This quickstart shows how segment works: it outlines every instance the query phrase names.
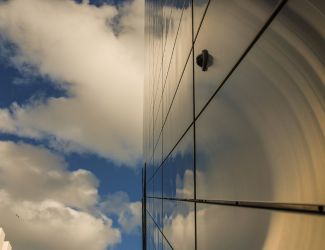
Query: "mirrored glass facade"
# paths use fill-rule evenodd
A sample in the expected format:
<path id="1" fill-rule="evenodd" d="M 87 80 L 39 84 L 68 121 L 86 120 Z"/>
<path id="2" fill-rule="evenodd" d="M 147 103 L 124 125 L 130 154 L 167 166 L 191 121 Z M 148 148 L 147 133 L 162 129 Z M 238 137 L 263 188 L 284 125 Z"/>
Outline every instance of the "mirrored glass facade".
<path id="1" fill-rule="evenodd" d="M 143 230 L 143 249 L 230 250 L 259 250 L 320 250 L 325 249 L 325 30 L 325 1 L 314 0 L 146 0 L 145 33 L 146 50 L 145 61 L 144 127 Z"/>

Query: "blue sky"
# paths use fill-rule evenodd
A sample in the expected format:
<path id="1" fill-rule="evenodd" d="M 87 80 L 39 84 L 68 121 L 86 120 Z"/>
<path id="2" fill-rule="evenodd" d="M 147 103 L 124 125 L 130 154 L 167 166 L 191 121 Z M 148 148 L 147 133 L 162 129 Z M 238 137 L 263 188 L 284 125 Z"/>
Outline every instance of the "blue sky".
<path id="1" fill-rule="evenodd" d="M 99 227 L 93 230 L 101 230 L 103 236 L 96 235 L 84 244 L 85 249 L 93 241 L 105 241 L 92 249 L 101 249 L 106 244 L 108 249 L 141 249 L 141 234 L 138 211 L 141 198 L 141 150 L 142 95 L 138 89 L 142 84 L 142 77 L 132 77 L 132 72 L 137 75 L 142 75 L 141 66 L 135 63 L 136 54 L 142 51 L 142 24 L 143 14 L 140 3 L 135 4 L 131 1 L 113 0 L 104 1 L 91 0 L 89 5 L 80 1 L 64 1 L 59 5 L 53 5 L 53 1 L 32 0 L 35 8 L 30 10 L 26 2 L 19 0 L 16 3 L 0 3 L 0 154 L 5 163 L 0 163 L 0 172 L 4 174 L 0 181 L 0 201 L 11 204 L 10 208 L 0 206 L 0 213 L 15 214 L 19 212 L 24 219 L 24 230 L 31 230 L 36 217 L 27 218 L 31 211 L 22 211 L 22 207 L 27 203 L 37 210 L 50 200 L 66 211 L 71 212 L 74 220 L 75 213 L 88 217 Z M 0 224 L 5 230 L 14 248 L 19 250 L 21 246 L 30 246 L 30 249 L 54 249 L 57 243 L 49 241 L 44 243 L 40 236 L 34 235 L 23 235 L 22 229 L 13 226 L 17 223 L 0 217 Z M 27 196 L 22 184 L 18 181 L 21 177 L 19 171 L 27 171 L 24 182 L 36 177 L 35 173 L 29 172 L 29 168 L 39 172 L 60 174 L 67 180 L 62 184 L 52 184 L 62 181 L 50 179 L 37 188 L 38 181 L 30 181 L 31 190 L 49 189 L 49 195 L 41 194 L 37 198 Z M 136 25 L 134 33 L 126 34 L 122 43 L 115 35 L 106 20 L 112 20 L 119 15 L 120 29 L 129 25 Z M 119 61 L 108 57 L 116 51 L 126 51 L 124 57 L 131 69 L 130 76 L 117 72 Z M 71 250 L 80 248 L 71 238 Z M 87 195 L 86 199 L 78 196 L 83 190 Z M 52 9 L 47 15 L 49 20 L 44 20 L 44 13 Z M 47 221 L 36 221 L 41 224 L 50 225 Z M 61 228 L 53 228 L 53 232 L 57 232 Z M 121 12 L 127 4 L 128 10 Z M 130 93 L 123 94 L 126 88 Z M 62 190 L 70 195 L 61 194 Z M 56 15 L 62 16 L 57 21 Z M 66 189 L 59 186 L 66 185 Z M 89 30 L 89 42 L 87 36 Z"/>

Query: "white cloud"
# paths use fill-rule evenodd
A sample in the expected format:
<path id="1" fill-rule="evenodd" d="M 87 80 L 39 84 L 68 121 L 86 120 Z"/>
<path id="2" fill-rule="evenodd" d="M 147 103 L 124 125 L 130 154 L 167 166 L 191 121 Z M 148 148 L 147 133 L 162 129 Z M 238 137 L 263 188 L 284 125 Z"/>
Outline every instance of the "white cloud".
<path id="1" fill-rule="evenodd" d="M 24 107 L 14 103 L 6 109 L 0 109 L 0 132 L 36 139 L 48 139 L 50 147 L 68 152 L 92 152 L 121 164 L 134 165 L 140 159 L 142 130 L 143 34 L 143 1 L 137 0 L 121 9 L 121 19 L 118 36 L 114 34 L 110 25 L 117 11 L 114 7 L 105 5 L 100 8 L 67 0 L 13 0 L 0 3 L 0 39 L 6 39 L 17 46 L 14 53 L 4 45 L 0 43 L 0 54 L 25 75 L 28 80 L 25 84 L 29 84 L 38 75 L 49 78 L 59 87 L 67 90 L 69 97 L 51 98 L 43 100 L 33 98 Z M 121 240 L 121 231 L 112 227 L 112 221 L 103 214 L 116 215 L 124 232 L 134 232 L 140 224 L 141 202 L 130 202 L 128 197 L 121 203 L 108 204 L 110 199 L 101 204 L 98 195 L 98 180 L 89 172 L 84 170 L 68 171 L 65 160 L 46 149 L 25 144 L 1 141 L 0 146 L 0 225 L 4 227 L 8 237 L 14 248 L 20 250 L 51 249 L 90 249 L 95 250 L 113 246 Z M 119 211 L 114 206 L 120 209 L 119 213 L 112 213 L 109 209 Z"/>
<path id="2" fill-rule="evenodd" d="M 9 142 L 0 141 L 0 188 L 5 190 L 16 199 L 26 199 L 34 201 L 41 201 L 45 198 L 55 200 L 71 206 L 82 208 L 87 208 L 92 206 L 96 203 L 98 198 L 97 191 L 98 181 L 93 174 L 87 171 L 81 169 L 70 173 L 66 168 L 66 164 L 63 159 L 56 155 L 52 154 L 47 149 L 39 148 L 25 144 L 17 144 Z"/>
<path id="3" fill-rule="evenodd" d="M 0 224 L 5 230 L 14 249 L 21 250 L 50 249 L 48 250 L 65 249 L 73 250 L 87 249 L 102 250 L 109 246 L 117 244 L 120 240 L 120 230 L 112 227 L 112 221 L 95 208 L 98 206 L 97 185 L 97 180 L 89 171 L 79 170 L 71 172 L 67 171 L 66 164 L 62 158 L 51 153 L 46 149 L 24 144 L 0 141 Z"/>
<path id="4" fill-rule="evenodd" d="M 2 215 L 0 221 L 1 226 L 5 229 L 7 237 L 15 250 L 38 250 L 36 249 L 49 250 L 65 249 L 74 250 L 84 250 L 88 249 L 99 250 L 107 249 L 105 247 L 114 245 L 120 241 L 120 233 L 118 229 L 112 228 L 112 221 L 107 218 L 98 218 L 88 213 L 72 209 L 59 202 L 49 200 L 45 200 L 41 202 L 19 201 L 13 199 L 4 191 L 0 189 L 0 214 Z"/>
<path id="5" fill-rule="evenodd" d="M 102 211 L 110 215 L 114 215 L 118 216 L 118 222 L 123 230 L 128 233 L 136 232 L 139 228 L 141 224 L 141 202 L 130 202 L 128 195 L 124 192 L 118 192 L 108 196 L 106 201 L 101 203 L 100 206 Z"/>
<path id="6" fill-rule="evenodd" d="M 18 47 L 15 54 L 11 56 L 10 61 L 19 69 L 49 77 L 68 91 L 70 97 L 51 98 L 44 102 L 33 102 L 23 106 L 14 105 L 11 109 L 0 109 L 0 132 L 13 133 L 23 136 L 37 138 L 50 135 L 60 141 L 65 140 L 69 145 L 69 151 L 87 150 L 108 158 L 119 164 L 126 164 L 131 165 L 140 159 L 141 151 L 142 125 L 143 59 L 143 1 L 138 0 L 122 9 L 121 32 L 116 37 L 109 24 L 118 11 L 113 7 L 106 5 L 99 8 L 84 3 L 80 5 L 70 0 L 13 0 L 0 4 L 0 32 Z"/>

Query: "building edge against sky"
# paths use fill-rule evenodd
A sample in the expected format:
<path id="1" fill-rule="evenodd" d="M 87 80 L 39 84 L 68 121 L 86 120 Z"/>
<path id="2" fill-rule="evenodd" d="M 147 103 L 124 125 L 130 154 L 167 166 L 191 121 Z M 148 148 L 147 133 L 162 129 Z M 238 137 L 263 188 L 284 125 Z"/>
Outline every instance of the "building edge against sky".
<path id="1" fill-rule="evenodd" d="M 322 250 L 325 245 L 325 126 L 325 77 L 324 73 L 325 51 L 325 2 L 317 0 L 263 0 L 259 1 L 179 0 L 146 0 L 145 23 L 146 62 L 144 116 L 143 241 L 143 249 L 245 249 Z"/>

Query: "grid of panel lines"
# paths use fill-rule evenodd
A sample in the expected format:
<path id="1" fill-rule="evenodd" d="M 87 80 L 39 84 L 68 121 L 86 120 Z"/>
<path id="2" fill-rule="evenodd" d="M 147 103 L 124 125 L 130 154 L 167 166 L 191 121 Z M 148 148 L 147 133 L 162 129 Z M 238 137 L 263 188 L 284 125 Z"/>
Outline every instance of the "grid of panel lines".
<path id="1" fill-rule="evenodd" d="M 323 249 L 325 229 L 325 158 L 324 121 L 325 84 L 318 67 L 324 67 L 325 56 L 323 51 L 324 41 L 324 4 L 318 1 L 242 0 L 145 0 L 145 69 L 143 150 L 144 154 L 143 203 L 143 249 L 299 249 Z M 210 54 L 208 71 L 204 71 L 196 64 L 196 57 L 206 48 Z M 315 58 L 310 55 L 317 54 Z"/>

